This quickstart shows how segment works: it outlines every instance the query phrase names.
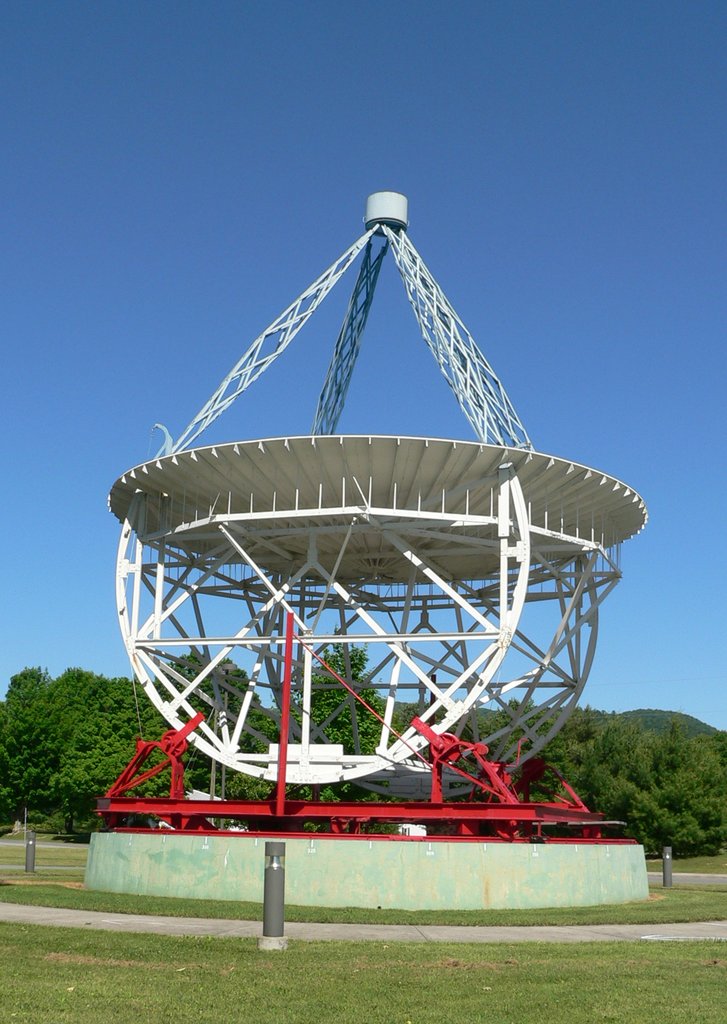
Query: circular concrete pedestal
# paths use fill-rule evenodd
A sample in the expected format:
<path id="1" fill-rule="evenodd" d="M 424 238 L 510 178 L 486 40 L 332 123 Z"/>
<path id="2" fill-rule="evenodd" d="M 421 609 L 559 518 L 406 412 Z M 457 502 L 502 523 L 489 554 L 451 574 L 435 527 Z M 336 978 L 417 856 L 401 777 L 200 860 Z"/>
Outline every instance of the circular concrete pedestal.
<path id="1" fill-rule="evenodd" d="M 286 903 L 293 905 L 419 910 L 450 909 L 525 908 L 609 904 L 647 899 L 648 885 L 643 847 L 634 844 L 558 842 L 540 844 L 391 837 L 331 837 L 317 834 L 308 838 L 286 838 Z M 171 897 L 263 902 L 265 841 L 282 837 L 241 834 L 195 835 L 170 832 L 149 833 L 113 832 L 92 835 L 85 881 L 87 889 Z"/>

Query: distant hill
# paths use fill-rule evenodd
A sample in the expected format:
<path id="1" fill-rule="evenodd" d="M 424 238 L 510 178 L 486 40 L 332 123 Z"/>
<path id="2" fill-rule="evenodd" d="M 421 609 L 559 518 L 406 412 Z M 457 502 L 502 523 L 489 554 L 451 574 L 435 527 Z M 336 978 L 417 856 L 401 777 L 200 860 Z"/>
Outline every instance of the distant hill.
<path id="1" fill-rule="evenodd" d="M 711 735 L 717 733 L 718 729 L 691 716 L 681 712 L 652 709 L 639 709 L 622 712 L 603 712 L 595 711 L 596 715 L 603 716 L 604 720 L 618 718 L 637 722 L 646 730 L 661 733 L 667 732 L 671 726 L 672 721 L 675 721 L 681 726 L 688 737 Z"/>
<path id="2" fill-rule="evenodd" d="M 616 719 L 633 722 L 641 726 L 644 730 L 662 734 L 670 729 L 672 721 L 676 721 L 689 739 L 698 736 L 708 736 L 721 732 L 717 728 L 683 712 L 654 709 L 640 709 L 621 712 L 608 712 L 586 705 L 575 710 L 586 712 L 601 726 Z M 413 716 L 421 712 L 417 703 L 402 703 L 397 710 L 398 717 L 395 723 L 396 728 L 403 731 L 409 724 Z M 498 713 L 488 709 L 479 711 L 480 727 L 480 735 L 486 735 L 492 726 L 490 718 Z"/>

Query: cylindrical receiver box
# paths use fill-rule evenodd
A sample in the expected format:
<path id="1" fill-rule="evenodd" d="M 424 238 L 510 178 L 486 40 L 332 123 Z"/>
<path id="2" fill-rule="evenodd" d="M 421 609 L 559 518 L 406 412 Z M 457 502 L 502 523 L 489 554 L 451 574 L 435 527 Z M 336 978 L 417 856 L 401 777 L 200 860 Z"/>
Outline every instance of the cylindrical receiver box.
<path id="1" fill-rule="evenodd" d="M 397 229 L 406 228 L 408 224 L 408 198 L 401 193 L 389 191 L 381 191 L 370 195 L 367 200 L 366 206 L 365 223 L 367 230 L 378 224 L 384 224 Z"/>

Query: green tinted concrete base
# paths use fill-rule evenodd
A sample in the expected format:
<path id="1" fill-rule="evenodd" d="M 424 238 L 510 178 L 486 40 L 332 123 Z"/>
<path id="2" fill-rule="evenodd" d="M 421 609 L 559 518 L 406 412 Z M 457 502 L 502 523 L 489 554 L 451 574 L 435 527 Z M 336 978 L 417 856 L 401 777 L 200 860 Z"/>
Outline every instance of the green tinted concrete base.
<path id="1" fill-rule="evenodd" d="M 428 909 L 524 908 L 608 904 L 647 899 L 649 889 L 642 846 L 613 844 L 526 844 L 408 840 L 330 839 L 317 837 L 286 840 L 286 903 L 311 906 Z M 202 836 L 167 833 L 145 834 L 101 833 L 92 835 L 85 880 L 87 889 L 174 897 L 262 902 L 265 838 L 236 834 Z"/>

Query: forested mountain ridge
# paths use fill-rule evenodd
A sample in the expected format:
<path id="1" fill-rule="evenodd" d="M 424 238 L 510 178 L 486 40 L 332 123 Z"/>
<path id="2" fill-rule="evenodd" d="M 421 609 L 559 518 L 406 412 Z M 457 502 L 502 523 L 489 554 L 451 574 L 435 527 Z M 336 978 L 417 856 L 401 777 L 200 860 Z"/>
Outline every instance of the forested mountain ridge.
<path id="1" fill-rule="evenodd" d="M 713 735 L 720 731 L 716 728 L 684 712 L 653 709 L 637 709 L 622 712 L 597 712 L 607 718 L 615 715 L 625 720 L 630 720 L 638 723 L 643 729 L 660 733 L 667 732 L 675 721 L 689 738 L 704 735 Z"/>

